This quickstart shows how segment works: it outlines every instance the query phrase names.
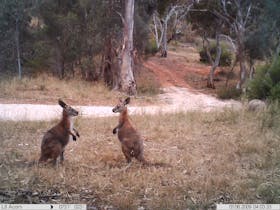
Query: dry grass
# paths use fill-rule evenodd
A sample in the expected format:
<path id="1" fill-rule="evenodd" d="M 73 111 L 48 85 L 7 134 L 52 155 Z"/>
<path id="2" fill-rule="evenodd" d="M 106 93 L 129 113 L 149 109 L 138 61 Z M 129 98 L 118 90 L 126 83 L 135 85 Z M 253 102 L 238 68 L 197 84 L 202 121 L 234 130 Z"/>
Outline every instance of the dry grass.
<path id="1" fill-rule="evenodd" d="M 138 95 L 147 96 L 154 96 L 163 92 L 162 91 L 160 88 L 160 84 L 159 81 L 152 72 L 140 64 L 136 66 L 136 72 L 135 77 L 137 85 L 137 89 Z M 154 97 L 150 99 L 154 100 Z"/>
<path id="2" fill-rule="evenodd" d="M 135 160 L 128 169 L 117 138 L 111 132 L 117 122 L 117 118 L 77 119 L 76 125 L 82 137 L 76 142 L 70 142 L 66 150 L 65 163 L 56 169 L 51 166 L 43 166 L 29 165 L 33 161 L 38 159 L 41 139 L 43 134 L 54 122 L 21 123 L 7 122 L 0 122 L 0 139 L 1 143 L 0 154 L 1 163 L 0 198 L 1 203 L 16 202 L 78 203 L 86 203 L 99 209 L 136 209 L 140 207 L 147 209 L 207 209 L 214 208 L 216 203 L 280 203 L 280 146 L 279 127 L 276 123 L 271 127 L 262 127 L 263 114 L 256 115 L 243 111 L 239 113 L 229 110 L 222 113 L 209 113 L 191 112 L 193 113 L 153 116 L 133 116 L 133 122 L 147 139 L 145 143 L 145 156 L 151 163 L 160 163 L 164 166 L 143 166 Z"/>
<path id="3" fill-rule="evenodd" d="M 119 97 L 125 96 L 119 92 L 109 90 L 103 83 L 99 82 L 86 82 L 86 81 L 77 79 L 61 80 L 55 77 L 44 74 L 37 77 L 24 77 L 21 81 L 17 78 L 2 78 L 0 81 L 0 103 L 31 103 L 56 104 L 58 98 L 63 98 L 69 103 L 75 105 L 114 105 Z M 152 100 L 150 95 L 145 95 L 140 97 L 142 99 L 136 97 L 134 101 L 136 105 L 147 105 L 155 103 L 154 99 Z"/>

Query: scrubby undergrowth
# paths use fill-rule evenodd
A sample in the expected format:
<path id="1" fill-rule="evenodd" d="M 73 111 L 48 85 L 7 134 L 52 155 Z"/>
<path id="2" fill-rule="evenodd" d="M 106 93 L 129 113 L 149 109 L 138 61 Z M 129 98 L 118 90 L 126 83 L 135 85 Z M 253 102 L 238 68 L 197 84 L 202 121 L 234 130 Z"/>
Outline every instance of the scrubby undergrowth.
<path id="1" fill-rule="evenodd" d="M 113 105 L 118 101 L 119 97 L 124 97 L 126 94 L 110 90 L 103 82 L 88 82 L 77 78 L 75 79 L 61 80 L 48 74 L 41 74 L 36 77 L 25 77 L 20 80 L 17 78 L 1 78 L 0 83 L 0 103 L 18 103 L 45 104 L 57 104 L 58 98 L 62 98 L 70 104 L 73 105 Z M 150 75 L 147 76 L 148 72 L 142 75 L 137 75 L 137 79 L 139 80 L 139 87 L 146 87 L 145 91 L 139 91 L 138 97 L 135 97 L 134 104 L 143 105 L 151 104 L 157 102 L 154 98 L 152 101 L 152 97 L 159 92 L 159 85 L 153 83 L 154 78 Z M 150 79 L 144 79 L 148 77 Z"/>
<path id="2" fill-rule="evenodd" d="M 254 79 L 248 82 L 248 90 L 247 92 L 248 98 L 253 99 L 255 98 L 260 99 L 268 99 L 272 101 L 280 101 L 280 58 L 278 55 L 277 57 L 273 59 L 273 61 L 267 63 L 266 65 L 258 66 L 256 72 Z"/>

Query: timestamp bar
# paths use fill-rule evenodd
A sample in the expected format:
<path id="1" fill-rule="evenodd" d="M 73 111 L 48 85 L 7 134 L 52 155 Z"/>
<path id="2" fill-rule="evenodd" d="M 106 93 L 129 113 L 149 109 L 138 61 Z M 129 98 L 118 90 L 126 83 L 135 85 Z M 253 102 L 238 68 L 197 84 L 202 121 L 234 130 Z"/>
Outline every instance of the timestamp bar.
<path id="1" fill-rule="evenodd" d="M 86 210 L 86 204 L 0 204 L 0 210 Z"/>
<path id="2" fill-rule="evenodd" d="M 217 210 L 280 210 L 280 204 L 217 204 Z"/>

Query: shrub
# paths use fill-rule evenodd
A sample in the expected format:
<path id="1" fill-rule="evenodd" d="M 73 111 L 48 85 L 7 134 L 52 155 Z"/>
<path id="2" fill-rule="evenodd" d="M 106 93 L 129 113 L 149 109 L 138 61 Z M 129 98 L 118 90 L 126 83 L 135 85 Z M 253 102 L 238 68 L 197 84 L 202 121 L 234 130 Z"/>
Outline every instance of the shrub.
<path id="1" fill-rule="evenodd" d="M 280 100 L 280 83 L 277 83 L 276 85 L 271 88 L 270 93 L 269 99 L 274 101 L 275 100 Z"/>
<path id="2" fill-rule="evenodd" d="M 159 94 L 161 92 L 160 85 L 159 81 L 156 79 L 154 74 L 150 72 L 151 71 L 141 65 L 135 65 L 135 72 L 136 72 L 135 76 L 137 87 L 137 92 L 139 95 L 143 95 L 150 96 Z"/>
<path id="3" fill-rule="evenodd" d="M 247 94 L 249 99 L 265 99 L 267 95 L 268 95 L 272 85 L 272 81 L 267 73 L 269 68 L 269 65 L 265 65 L 263 66 L 257 67 L 256 71 L 255 78 L 249 82 Z"/>
<path id="4" fill-rule="evenodd" d="M 274 60 L 271 65 L 269 69 L 269 72 L 268 72 L 274 84 L 276 84 L 280 82 L 280 56 L 277 56 L 277 59 Z"/>
<path id="5" fill-rule="evenodd" d="M 48 61 L 50 54 L 51 49 L 50 48 L 47 44 L 47 42 L 41 41 L 37 41 L 39 42 L 35 42 L 33 46 L 33 52 L 32 56 L 30 55 L 26 61 L 25 66 L 25 67 L 29 67 L 37 70 L 46 66 L 48 66 Z"/>
<path id="6" fill-rule="evenodd" d="M 137 86 L 137 90 L 138 94 L 143 95 L 156 95 L 160 93 L 161 91 L 160 92 L 160 87 L 158 83 L 152 80 L 147 80 L 139 79 L 138 82 Z"/>
<path id="7" fill-rule="evenodd" d="M 247 95 L 249 99 L 255 99 L 253 98 L 261 99 L 280 100 L 280 58 L 278 55 L 278 58 L 272 62 L 263 66 L 257 67 L 255 78 L 248 83 L 248 88 Z"/>
<path id="8" fill-rule="evenodd" d="M 275 203 L 275 204 L 280 202 L 280 196 L 279 198 L 280 192 L 280 186 L 276 184 L 276 187 L 275 184 L 268 182 L 267 182 L 259 185 L 257 189 L 257 195 L 266 203 Z"/>
<path id="9" fill-rule="evenodd" d="M 231 87 L 227 88 L 218 90 L 217 94 L 218 96 L 218 98 L 223 99 L 240 99 L 241 95 L 242 92 L 234 87 Z"/>
<path id="10" fill-rule="evenodd" d="M 219 66 L 230 66 L 232 62 L 233 58 L 233 55 L 228 48 L 226 44 L 221 43 L 221 54 Z M 208 58 L 207 54 L 204 48 L 202 49 L 201 49 L 199 53 L 200 55 L 200 61 L 204 63 L 210 63 L 210 62 Z M 211 44 L 210 49 L 210 53 L 212 57 L 213 60 L 215 60 L 216 54 L 216 46 L 215 44 Z"/>
<path id="11" fill-rule="evenodd" d="M 158 51 L 157 45 L 155 40 L 154 39 L 150 39 L 145 48 L 145 55 L 153 55 L 157 53 Z"/>
<path id="12" fill-rule="evenodd" d="M 278 101 L 274 101 L 276 102 L 271 102 L 268 107 L 262 114 L 260 117 L 259 122 L 260 120 L 260 126 L 261 130 L 269 129 L 273 129 L 278 135 L 280 132 L 280 127 L 279 123 L 280 117 L 280 105 Z"/>

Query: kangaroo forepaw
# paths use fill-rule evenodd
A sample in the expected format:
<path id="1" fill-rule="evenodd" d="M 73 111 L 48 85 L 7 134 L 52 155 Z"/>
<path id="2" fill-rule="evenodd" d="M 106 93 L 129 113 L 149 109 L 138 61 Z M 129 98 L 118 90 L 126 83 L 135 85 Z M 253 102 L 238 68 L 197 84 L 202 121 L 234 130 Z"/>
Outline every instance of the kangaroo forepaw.
<path id="1" fill-rule="evenodd" d="M 76 141 L 77 140 L 76 136 L 73 135 L 72 138 L 73 136 L 73 141 Z"/>

